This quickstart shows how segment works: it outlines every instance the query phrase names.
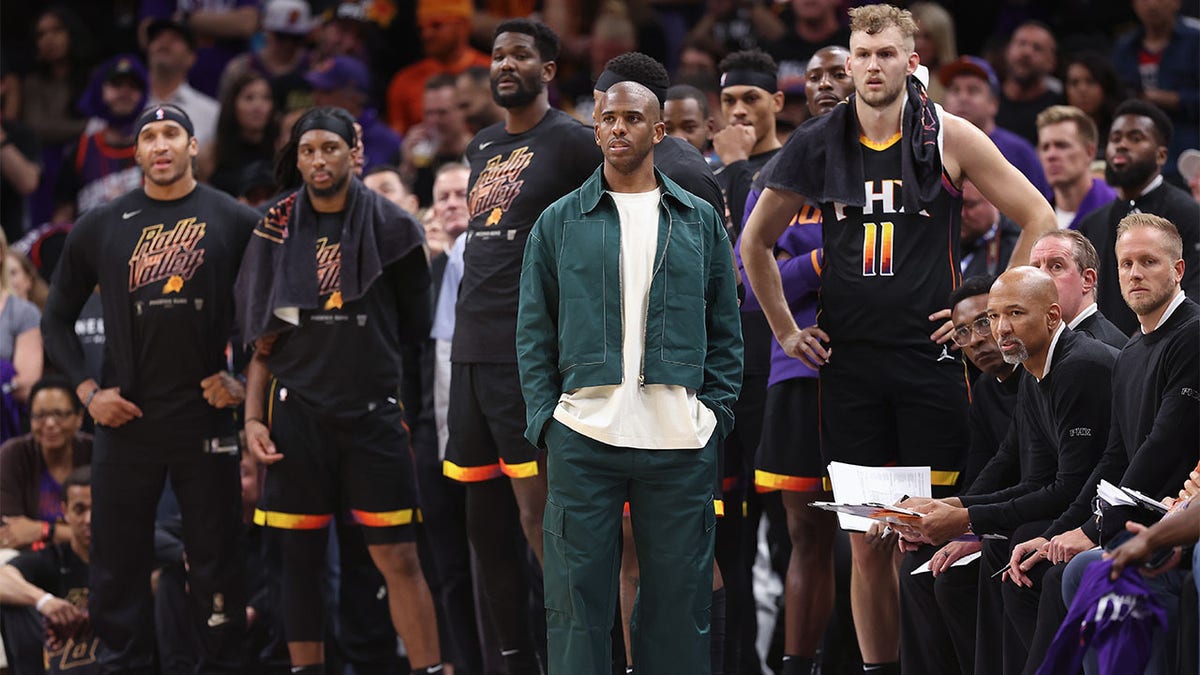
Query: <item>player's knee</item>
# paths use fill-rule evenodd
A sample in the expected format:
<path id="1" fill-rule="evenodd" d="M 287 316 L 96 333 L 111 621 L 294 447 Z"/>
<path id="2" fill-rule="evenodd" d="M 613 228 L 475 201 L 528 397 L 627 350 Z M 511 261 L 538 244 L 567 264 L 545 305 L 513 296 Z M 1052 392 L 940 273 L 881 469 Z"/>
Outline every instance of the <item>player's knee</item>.
<path id="1" fill-rule="evenodd" d="M 407 543 L 379 544 L 370 546 L 370 552 L 375 565 L 387 579 L 412 579 L 422 575 L 419 558 L 415 543 L 409 542 Z"/>

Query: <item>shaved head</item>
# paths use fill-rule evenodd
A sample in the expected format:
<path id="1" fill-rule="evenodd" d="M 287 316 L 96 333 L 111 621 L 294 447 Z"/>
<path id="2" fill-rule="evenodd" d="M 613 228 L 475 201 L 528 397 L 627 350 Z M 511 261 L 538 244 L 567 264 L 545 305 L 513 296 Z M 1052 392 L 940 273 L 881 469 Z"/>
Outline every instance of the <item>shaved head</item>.
<path id="1" fill-rule="evenodd" d="M 1052 277 L 1038 268 L 1022 265 L 1007 271 L 997 278 L 990 291 L 987 310 L 993 333 L 1005 362 L 1012 364 L 1023 364 L 1039 379 L 1054 336 L 1062 322 L 1057 287 Z"/>
<path id="2" fill-rule="evenodd" d="M 1058 302 L 1057 288 L 1052 278 L 1046 273 L 1036 267 L 1028 266 L 1020 266 L 1007 271 L 1002 274 L 996 279 L 991 292 L 1008 289 L 1026 301 L 1029 307 L 1041 309 Z"/>

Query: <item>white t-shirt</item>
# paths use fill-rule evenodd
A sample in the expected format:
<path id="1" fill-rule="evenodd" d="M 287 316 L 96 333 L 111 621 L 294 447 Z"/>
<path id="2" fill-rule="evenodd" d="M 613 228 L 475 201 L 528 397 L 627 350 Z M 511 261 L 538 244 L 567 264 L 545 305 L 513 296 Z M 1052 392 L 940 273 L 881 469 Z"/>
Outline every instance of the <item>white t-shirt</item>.
<path id="1" fill-rule="evenodd" d="M 578 433 L 611 446 L 647 449 L 699 449 L 706 445 L 716 425 L 715 415 L 697 399 L 695 390 L 676 385 L 650 384 L 639 386 L 643 357 L 649 292 L 657 254 L 660 189 L 643 193 L 609 193 L 615 201 L 620 219 L 620 288 L 622 295 L 622 345 L 623 375 L 621 384 L 580 388 L 561 395 L 553 418 Z"/>

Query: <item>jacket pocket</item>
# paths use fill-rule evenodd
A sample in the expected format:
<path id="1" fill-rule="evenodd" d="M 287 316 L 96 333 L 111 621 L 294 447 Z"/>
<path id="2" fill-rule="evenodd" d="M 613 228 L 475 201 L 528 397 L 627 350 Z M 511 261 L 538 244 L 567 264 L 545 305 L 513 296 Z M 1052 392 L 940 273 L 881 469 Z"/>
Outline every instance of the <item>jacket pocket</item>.
<path id="1" fill-rule="evenodd" d="M 554 564 L 544 572 L 544 604 L 546 609 L 569 614 L 571 610 L 570 595 L 570 571 L 564 563 L 556 573 Z M 545 507 L 543 522 L 544 545 L 549 549 L 553 548 L 553 554 L 564 557 L 567 544 L 564 538 L 566 511 L 562 506 L 548 500 Z"/>
<path id="2" fill-rule="evenodd" d="M 661 293 L 662 311 L 659 325 L 655 327 L 661 334 L 661 357 L 663 362 L 696 367 L 703 366 L 706 349 L 706 322 L 705 283 L 707 268 L 699 240 L 700 222 L 675 222 L 663 265 Z"/>
<path id="3" fill-rule="evenodd" d="M 605 358 L 606 315 L 605 300 L 609 282 L 606 266 L 605 246 L 610 243 L 606 241 L 604 222 L 600 220 L 572 220 L 564 223 L 558 273 L 560 297 L 559 318 L 559 336 L 560 372 L 576 366 L 604 363 Z"/>

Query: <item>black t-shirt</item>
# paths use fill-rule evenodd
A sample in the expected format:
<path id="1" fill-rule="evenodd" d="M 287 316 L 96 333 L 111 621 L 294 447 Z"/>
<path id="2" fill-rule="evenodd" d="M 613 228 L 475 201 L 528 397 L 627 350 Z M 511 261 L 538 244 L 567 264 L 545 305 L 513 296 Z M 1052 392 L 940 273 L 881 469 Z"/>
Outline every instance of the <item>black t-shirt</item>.
<path id="1" fill-rule="evenodd" d="M 766 51 L 778 62 L 778 86 L 780 90 L 790 92 L 803 92 L 808 62 L 814 53 L 822 47 L 832 45 L 849 47 L 850 29 L 846 26 L 841 26 L 823 40 L 809 41 L 798 36 L 791 28 L 793 19 L 791 11 L 785 11 L 781 18 L 789 27 L 788 33 L 780 40 L 767 46 Z"/>
<path id="2" fill-rule="evenodd" d="M 961 196 L 944 185 L 934 203 L 918 214 L 903 213 L 901 202 L 901 139 L 883 149 L 862 146 L 867 204 L 862 208 L 830 203 L 821 203 L 825 257 L 820 298 L 819 323 L 835 342 L 856 342 L 881 346 L 929 346 L 929 335 L 936 326 L 927 317 L 944 308 L 950 292 L 961 280 L 959 261 Z"/>
<path id="3" fill-rule="evenodd" d="M 502 122 L 480 131 L 470 142 L 466 155 L 471 168 L 468 199 L 470 217 L 467 243 L 464 253 L 464 276 L 460 284 L 451 359 L 456 362 L 516 363 L 515 337 L 520 273 L 526 239 L 534 222 L 551 203 L 582 185 L 603 161 L 592 130 L 562 111 L 551 109 L 537 125 L 522 134 L 508 134 Z"/>
<path id="4" fill-rule="evenodd" d="M 654 163 L 655 167 L 685 190 L 711 204 L 723 220 L 727 215 L 721 187 L 707 162 L 699 151 L 689 143 L 673 136 L 666 136 L 654 149 Z M 730 236 L 730 242 L 734 241 L 735 237 Z"/>
<path id="5" fill-rule="evenodd" d="M 26 581 L 81 609 L 88 609 L 88 564 L 78 557 L 67 542 L 54 544 L 40 551 L 26 552 L 13 559 L 8 563 L 18 570 Z M 98 639 L 88 629 L 70 639 L 61 649 L 46 654 L 47 673 L 65 672 L 74 675 L 89 675 L 100 672 L 96 658 Z"/>
<path id="6" fill-rule="evenodd" d="M 28 221 L 27 197 L 18 192 L 6 177 L 0 176 L 0 224 L 10 243 L 19 240 L 33 224 Z M 8 139 L 18 152 L 28 160 L 41 165 L 41 150 L 34 134 L 24 126 L 7 119 L 3 124 L 4 131 Z"/>
<path id="7" fill-rule="evenodd" d="M 397 395 L 400 387 L 402 369 L 401 344 L 417 345 L 429 334 L 429 275 L 421 246 L 389 265 L 360 298 L 343 302 L 340 289 L 342 260 L 340 245 L 344 213 L 317 213 L 317 276 L 321 310 L 302 310 L 298 327 L 280 334 L 268 360 L 271 372 L 290 392 L 318 409 L 332 413 L 349 412 Z"/>
<path id="8" fill-rule="evenodd" d="M 1062 94 L 1051 91 L 1047 91 L 1035 99 L 1028 101 L 1014 101 L 1002 95 L 995 120 L 996 126 L 1012 131 L 1036 146 L 1038 142 L 1036 118 L 1038 114 L 1050 106 L 1064 104 L 1065 100 Z"/>
<path id="9" fill-rule="evenodd" d="M 121 386 L 121 395 L 140 407 L 144 416 L 107 431 L 114 437 L 139 447 L 191 447 L 189 441 L 226 435 L 233 432 L 232 410 L 212 408 L 203 398 L 200 380 L 227 368 L 226 348 L 233 334 L 233 286 L 245 245 L 258 217 L 252 209 L 201 183 L 185 197 L 167 201 L 153 200 L 140 188 L 83 215 L 68 236 L 42 321 L 47 357 L 77 384 L 91 376 L 74 325 L 96 284 L 100 284 L 106 344 L 103 387 Z"/>

